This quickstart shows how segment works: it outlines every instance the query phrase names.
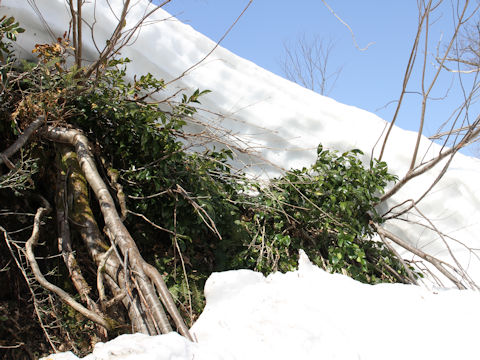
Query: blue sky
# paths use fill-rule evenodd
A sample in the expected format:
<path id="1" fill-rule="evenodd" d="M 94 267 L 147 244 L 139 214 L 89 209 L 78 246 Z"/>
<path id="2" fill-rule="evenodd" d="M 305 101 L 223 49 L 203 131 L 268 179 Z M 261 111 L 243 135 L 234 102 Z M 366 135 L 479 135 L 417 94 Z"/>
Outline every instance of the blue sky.
<path id="1" fill-rule="evenodd" d="M 403 77 L 416 30 L 418 19 L 417 0 L 390 1 L 380 0 L 346 1 L 331 0 L 327 1 L 340 17 L 349 24 L 360 47 L 364 47 L 373 42 L 366 51 L 360 51 L 355 45 L 348 29 L 336 19 L 320 0 L 255 0 L 236 26 L 222 43 L 225 48 L 279 75 L 283 75 L 281 61 L 284 54 L 284 43 L 293 41 L 303 34 L 334 40 L 335 46 L 331 53 L 330 68 L 334 71 L 338 66 L 343 69 L 335 86 L 327 95 L 340 102 L 358 107 L 375 113 L 387 120 L 391 120 L 395 107 L 394 103 L 384 107 L 388 103 L 397 99 L 400 93 Z M 214 40 L 218 40 L 241 12 L 248 1 L 240 0 L 173 0 L 165 9 L 200 32 Z M 447 91 L 456 78 L 450 73 L 442 77 L 432 93 L 433 97 L 443 98 L 448 91 L 447 100 L 435 101 L 427 108 L 427 119 L 424 133 L 429 136 L 435 132 L 461 98 L 462 94 L 454 90 Z M 431 31 L 431 39 L 428 54 L 431 59 L 439 41 L 452 31 L 450 2 L 446 2 L 446 6 L 436 13 Z M 396 125 L 409 130 L 417 130 L 421 97 L 409 94 Z M 419 70 L 414 75 L 408 90 L 414 92 L 420 89 Z M 430 72 L 434 71 L 433 61 L 428 62 Z"/>

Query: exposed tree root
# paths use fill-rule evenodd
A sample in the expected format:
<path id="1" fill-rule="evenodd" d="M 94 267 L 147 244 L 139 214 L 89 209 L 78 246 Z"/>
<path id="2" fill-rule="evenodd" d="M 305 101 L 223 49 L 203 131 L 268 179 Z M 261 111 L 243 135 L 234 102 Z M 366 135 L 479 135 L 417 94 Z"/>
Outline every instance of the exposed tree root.
<path id="1" fill-rule="evenodd" d="M 105 220 L 106 233 L 113 245 L 118 248 L 117 257 L 120 263 L 123 263 L 123 281 L 119 281 L 118 265 L 111 261 L 116 257 L 109 255 L 105 263 L 105 267 L 109 264 L 118 271 L 114 274 L 107 270 L 109 286 L 113 282 L 117 284 L 117 293 L 115 297 L 119 296 L 121 291 L 126 291 L 127 295 L 122 299 L 130 301 L 130 316 L 135 330 L 151 334 L 166 333 L 172 331 L 163 307 L 158 298 L 160 296 L 165 307 L 174 320 L 179 332 L 187 338 L 192 339 L 161 276 L 156 269 L 147 263 L 140 254 L 135 242 L 124 225 L 116 209 L 114 201 L 106 185 L 99 174 L 94 160 L 90 152 L 87 138 L 79 130 L 55 127 L 50 127 L 45 132 L 45 137 L 52 141 L 69 144 L 73 146 L 77 155 L 81 170 L 99 202 L 101 211 Z M 107 248 L 100 246 L 98 228 L 93 217 L 85 207 L 88 201 L 84 199 L 84 208 L 73 212 L 93 218 L 87 219 L 78 219 L 73 221 L 81 225 L 87 247 L 98 265 L 104 260 L 101 256 L 106 255 Z M 138 306 L 138 311 L 134 311 L 132 307 Z"/>
<path id="2" fill-rule="evenodd" d="M 35 215 L 33 231 L 31 236 L 25 245 L 27 258 L 35 278 L 42 287 L 60 297 L 62 301 L 80 313 L 88 319 L 102 326 L 107 329 L 112 329 L 111 321 L 88 309 L 74 300 L 72 296 L 63 290 L 49 282 L 43 275 L 37 263 L 33 249 L 38 243 L 41 219 L 42 219 L 43 215 L 50 210 L 41 206 Z"/>

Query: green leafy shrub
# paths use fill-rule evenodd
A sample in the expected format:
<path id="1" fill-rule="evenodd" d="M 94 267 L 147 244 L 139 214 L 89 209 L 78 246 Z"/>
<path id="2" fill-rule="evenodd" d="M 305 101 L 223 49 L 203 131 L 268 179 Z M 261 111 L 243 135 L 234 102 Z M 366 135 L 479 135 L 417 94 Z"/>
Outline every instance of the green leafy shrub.
<path id="1" fill-rule="evenodd" d="M 11 49 L 11 42 L 16 40 L 16 36 L 26 30 L 20 27 L 18 22 L 16 22 L 14 17 L 3 15 L 0 19 L 0 63 L 7 63 L 9 58 L 12 56 L 13 52 Z M 6 36 L 7 41 L 3 40 Z"/>
<path id="2" fill-rule="evenodd" d="M 253 205 L 241 207 L 246 215 L 237 223 L 246 229 L 251 239 L 244 241 L 242 250 L 233 256 L 233 262 L 238 266 L 253 267 L 266 273 L 277 270 L 288 271 L 296 267 L 298 249 L 304 249 L 316 264 L 332 272 L 343 272 L 360 281 L 372 283 L 396 280 L 390 269 L 404 275 L 404 269 L 382 243 L 375 242 L 371 239 L 375 232 L 371 222 L 381 223 L 382 221 L 374 206 L 388 183 L 397 179 L 389 174 L 385 162 L 372 161 L 369 167 L 365 167 L 360 158 L 364 154 L 359 150 L 354 150 L 340 154 L 334 151 L 326 150 L 320 145 L 317 152 L 317 160 L 311 167 L 298 170 L 292 170 L 280 178 L 275 179 L 265 187 L 254 184 L 258 196 L 243 198 L 243 203 Z"/>

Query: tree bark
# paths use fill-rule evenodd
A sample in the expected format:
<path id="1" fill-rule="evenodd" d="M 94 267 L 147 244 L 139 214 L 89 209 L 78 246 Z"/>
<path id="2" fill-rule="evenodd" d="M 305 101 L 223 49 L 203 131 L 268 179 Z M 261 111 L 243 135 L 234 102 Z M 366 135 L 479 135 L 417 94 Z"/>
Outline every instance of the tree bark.
<path id="1" fill-rule="evenodd" d="M 186 337 L 192 339 L 183 320 L 178 324 L 179 314 L 169 293 L 165 294 L 160 285 L 161 274 L 152 277 L 152 270 L 142 257 L 133 239 L 124 225 L 115 207 L 114 201 L 106 185 L 99 174 L 94 160 L 88 146 L 88 140 L 79 130 L 55 127 L 49 127 L 45 132 L 45 137 L 50 140 L 62 143 L 67 143 L 73 146 L 78 157 L 78 161 L 87 181 L 99 202 L 101 211 L 104 218 L 107 234 L 118 248 L 125 262 L 124 269 L 126 274 L 129 266 L 132 271 L 132 278 L 141 300 L 145 311 L 146 325 L 146 331 L 151 334 L 166 333 L 172 331 L 164 310 L 155 290 L 154 283 L 160 292 L 159 296 L 168 296 L 163 301 L 168 310 L 172 314 L 180 333 Z M 145 272 L 149 273 L 148 277 Z"/>
<path id="2" fill-rule="evenodd" d="M 33 249 L 38 243 L 40 227 L 40 223 L 43 216 L 47 211 L 47 209 L 42 207 L 37 210 L 34 221 L 34 225 L 31 237 L 30 237 L 25 246 L 26 248 L 26 255 L 35 278 L 42 287 L 60 297 L 62 301 L 77 311 L 90 320 L 106 328 L 107 330 L 111 329 L 112 325 L 110 321 L 98 314 L 86 308 L 73 299 L 69 294 L 60 288 L 50 283 L 43 275 L 39 267 L 34 254 Z"/>

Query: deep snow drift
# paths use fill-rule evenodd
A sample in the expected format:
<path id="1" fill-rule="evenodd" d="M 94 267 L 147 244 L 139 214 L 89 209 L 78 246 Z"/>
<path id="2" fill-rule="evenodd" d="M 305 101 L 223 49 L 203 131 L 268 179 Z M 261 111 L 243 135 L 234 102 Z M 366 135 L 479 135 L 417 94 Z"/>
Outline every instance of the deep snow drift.
<path id="1" fill-rule="evenodd" d="M 313 359 L 370 360 L 431 359 L 440 360 L 463 359 L 479 359 L 477 326 L 480 321 L 479 294 L 475 292 L 454 290 L 430 292 L 417 286 L 395 284 L 369 285 L 359 283 L 343 275 L 330 275 L 312 264 L 303 253 L 299 262 L 299 270 L 284 274 L 278 273 L 265 277 L 261 274 L 246 270 L 213 273 L 206 285 L 207 306 L 191 331 L 198 343 L 192 343 L 175 333 L 153 337 L 139 334 L 121 336 L 105 344 L 97 344 L 93 353 L 82 359 L 87 360 L 194 360 Z M 72 353 L 46 357 L 50 360 L 78 360 Z"/>
<path id="2" fill-rule="evenodd" d="M 359 147 L 368 157 L 372 152 L 378 155 L 380 145 L 378 141 L 388 123 L 375 115 L 360 109 L 342 104 L 303 88 L 269 72 L 219 47 L 205 60 L 201 61 L 214 48 L 215 43 L 160 9 L 153 17 L 149 25 L 142 28 L 132 45 L 123 49 L 121 55 L 134 60 L 129 66 L 130 74 L 144 74 L 149 72 L 169 82 L 175 79 L 161 96 L 167 96 L 181 89 L 192 92 L 195 88 L 213 90 L 202 98 L 202 109 L 196 119 L 211 125 L 209 131 L 223 137 L 222 141 L 231 142 L 258 153 L 264 160 L 254 156 L 238 155 L 235 164 L 260 164 L 247 169 L 251 173 L 277 175 L 280 168 L 305 167 L 313 162 L 316 148 L 320 142 L 326 147 L 343 151 Z M 386 228 L 416 247 L 457 267 L 445 244 L 449 244 L 458 261 L 476 281 L 480 283 L 480 259 L 477 252 L 469 249 L 479 249 L 480 214 L 480 160 L 457 154 L 443 178 L 417 206 L 419 211 L 411 210 L 397 220 L 387 221 Z M 63 35 L 69 24 L 69 11 L 64 0 L 35 0 L 35 12 L 27 0 L 3 0 L 2 12 L 16 17 L 28 31 L 19 37 L 18 45 L 22 56 L 32 56 L 31 51 L 35 44 L 49 42 Z M 384 160 L 388 163 L 390 171 L 402 178 L 409 166 L 417 134 L 394 127 L 388 143 Z M 113 0 L 109 2 L 118 13 L 113 13 L 106 0 L 96 0 L 97 6 L 85 5 L 82 11 L 87 22 L 93 24 L 92 17 L 97 16 L 94 25 L 95 42 L 100 49 L 115 27 L 121 0 Z M 380 207 L 382 213 L 400 204 L 419 199 L 435 180 L 445 163 L 441 163 L 432 170 L 414 179 Z M 418 159 L 428 160 L 440 151 L 440 147 L 423 137 Z M 147 1 L 135 2 L 126 23 L 132 25 L 144 14 Z M 84 52 L 86 57 L 94 58 L 97 52 L 91 38 L 84 35 Z M 48 32 L 38 14 L 42 15 L 49 28 Z M 404 252 L 404 256 L 410 259 L 420 260 Z M 443 280 L 444 286 L 452 286 L 451 282 Z M 432 227 L 444 235 L 442 239 Z M 422 216 L 426 216 L 431 222 L 427 222 Z"/>
<path id="3" fill-rule="evenodd" d="M 395 285 L 366 286 L 340 275 L 330 275 L 314 267 L 303 256 L 299 271 L 265 277 L 250 271 L 238 271 L 212 275 L 207 284 L 207 307 L 192 330 L 199 342 L 195 345 L 175 334 L 150 338 L 142 335 L 123 336 L 105 345 L 100 345 L 87 360 L 114 359 L 292 359 L 478 359 L 477 328 L 480 318 L 478 293 L 451 290 L 432 292 L 415 286 Z M 228 134 L 218 130 L 226 139 L 257 151 L 265 160 L 282 168 L 305 166 L 313 161 L 318 143 L 342 151 L 357 147 L 369 155 L 388 123 L 375 115 L 319 95 L 279 77 L 219 47 L 211 56 L 170 85 L 165 96 L 179 90 L 209 89 L 214 91 L 203 98 L 199 120 L 229 130 Z M 443 241 L 447 241 L 462 264 L 476 281 L 480 283 L 480 261 L 464 245 L 480 249 L 480 161 L 457 154 L 448 172 L 418 207 L 444 235 L 443 239 L 426 227 L 397 220 L 388 222 L 387 227 L 404 240 L 454 265 Z M 157 23 L 144 27 L 133 45 L 123 50 L 121 54 L 134 60 L 129 67 L 130 74 L 150 72 L 169 81 L 176 79 L 187 69 L 201 60 L 216 44 L 161 10 L 155 15 Z M 62 35 L 68 27 L 69 12 L 63 0 L 36 0 L 36 12 L 27 0 L 3 0 L 0 12 L 15 16 L 27 30 L 17 42 L 24 57 L 29 55 L 35 43 L 51 42 L 52 38 L 39 18 L 37 10 L 49 25 L 54 38 Z M 408 168 L 416 134 L 395 128 L 389 141 L 385 158 L 391 171 L 402 177 Z M 442 166 L 417 178 L 382 206 L 383 212 L 409 199 L 417 199 L 433 183 Z M 114 28 L 115 18 L 104 1 L 99 0 L 96 10 L 95 41 L 101 46 Z M 439 147 L 423 138 L 421 157 L 425 154 L 427 159 L 439 151 Z M 278 173 L 278 168 L 263 164 L 249 169 L 253 173 Z M 143 13 L 145 1 L 139 1 L 130 15 L 130 21 Z M 260 162 L 255 156 L 238 156 L 236 164 Z M 90 38 L 83 48 L 92 58 L 96 52 Z M 418 213 L 410 211 L 404 218 L 425 223 Z M 93 16 L 93 7 L 86 3 L 83 13 L 87 18 Z M 50 358 L 75 358 L 65 354 Z M 112 0 L 114 6 L 122 1 Z"/>

